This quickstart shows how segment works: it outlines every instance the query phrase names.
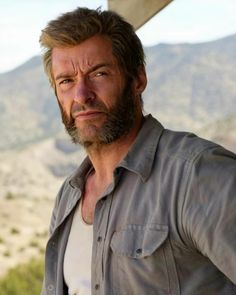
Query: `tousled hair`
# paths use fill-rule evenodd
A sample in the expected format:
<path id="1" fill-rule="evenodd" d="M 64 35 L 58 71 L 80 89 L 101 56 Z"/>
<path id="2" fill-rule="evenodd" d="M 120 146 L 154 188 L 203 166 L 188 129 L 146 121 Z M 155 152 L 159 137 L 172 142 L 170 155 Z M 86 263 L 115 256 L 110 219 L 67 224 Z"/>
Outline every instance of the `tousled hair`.
<path id="1" fill-rule="evenodd" d="M 142 45 L 132 26 L 116 13 L 111 11 L 101 11 L 100 8 L 93 10 L 86 8 L 78 8 L 73 11 L 63 14 L 56 19 L 49 22 L 45 29 L 43 29 L 40 38 L 40 44 L 43 49 L 43 62 L 45 71 L 49 78 L 51 84 L 54 88 L 54 83 L 52 71 L 52 51 L 55 46 L 60 48 L 76 46 L 87 39 L 96 35 L 104 35 L 111 41 L 113 53 L 122 69 L 123 69 L 127 76 L 133 78 L 137 76 L 140 66 L 145 66 L 145 58 Z"/>

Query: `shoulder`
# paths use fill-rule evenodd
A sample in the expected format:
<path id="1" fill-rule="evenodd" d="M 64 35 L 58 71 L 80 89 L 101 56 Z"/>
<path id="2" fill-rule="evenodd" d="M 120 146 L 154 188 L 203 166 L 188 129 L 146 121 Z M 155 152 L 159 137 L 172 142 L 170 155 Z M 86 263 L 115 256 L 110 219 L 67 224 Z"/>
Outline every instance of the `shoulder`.
<path id="1" fill-rule="evenodd" d="M 221 146 L 213 142 L 199 137 L 193 133 L 172 131 L 167 129 L 164 129 L 161 136 L 158 147 L 158 153 L 172 159 L 185 161 L 193 163 L 196 162 L 203 157 L 208 158 L 215 159 L 218 157 L 225 158 L 223 157 L 229 158 L 234 161 L 236 160 L 236 155 L 232 152 L 227 150 Z"/>

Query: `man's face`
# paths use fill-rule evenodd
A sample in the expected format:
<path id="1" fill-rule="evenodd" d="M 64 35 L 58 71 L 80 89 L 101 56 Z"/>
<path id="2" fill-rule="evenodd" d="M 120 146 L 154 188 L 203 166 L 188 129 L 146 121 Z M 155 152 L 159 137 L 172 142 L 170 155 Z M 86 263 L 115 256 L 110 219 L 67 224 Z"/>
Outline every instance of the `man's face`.
<path id="1" fill-rule="evenodd" d="M 116 59 L 113 55 L 110 41 L 106 38 L 102 36 L 95 36 L 74 47 L 62 48 L 54 48 L 52 55 L 52 68 L 58 101 L 61 110 L 63 122 L 74 143 L 79 143 L 87 147 L 93 144 L 107 144 L 112 142 L 127 134 L 132 128 L 136 119 L 137 109 L 137 101 L 133 92 L 132 85 L 125 79 Z"/>

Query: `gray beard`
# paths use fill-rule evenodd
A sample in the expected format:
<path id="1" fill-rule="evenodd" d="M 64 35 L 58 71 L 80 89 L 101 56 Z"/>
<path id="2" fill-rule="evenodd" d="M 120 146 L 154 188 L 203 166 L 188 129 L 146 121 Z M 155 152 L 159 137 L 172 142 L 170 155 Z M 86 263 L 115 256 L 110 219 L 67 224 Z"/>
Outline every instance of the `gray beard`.
<path id="1" fill-rule="evenodd" d="M 81 145 L 87 149 L 93 146 L 106 145 L 111 143 L 115 141 L 128 134 L 132 128 L 136 119 L 137 115 L 137 108 L 135 104 L 135 98 L 132 92 L 130 85 L 127 84 L 123 91 L 122 95 L 118 98 L 115 106 L 111 110 L 106 109 L 107 116 L 106 120 L 101 127 L 97 129 L 96 133 L 96 137 L 92 140 L 88 140 L 84 138 L 81 134 L 80 130 L 75 126 L 75 121 L 71 115 L 70 119 L 65 113 L 62 107 L 59 102 L 63 124 L 64 123 L 67 132 L 70 136 L 73 143 Z M 87 108 L 94 107 L 94 102 L 87 103 Z M 99 103 L 95 103 L 95 105 L 99 106 Z"/>

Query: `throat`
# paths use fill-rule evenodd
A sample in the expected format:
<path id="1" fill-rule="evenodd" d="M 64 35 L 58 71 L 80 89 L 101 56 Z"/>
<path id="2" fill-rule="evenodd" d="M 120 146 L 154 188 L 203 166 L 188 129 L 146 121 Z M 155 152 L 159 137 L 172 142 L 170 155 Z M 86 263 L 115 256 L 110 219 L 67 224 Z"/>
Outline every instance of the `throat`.
<path id="1" fill-rule="evenodd" d="M 93 223 L 94 216 L 95 206 L 89 206 L 88 202 L 84 202 L 84 199 L 82 199 L 81 214 L 82 219 L 86 224 L 90 225 L 94 224 Z"/>
<path id="2" fill-rule="evenodd" d="M 93 171 L 88 177 L 85 186 L 85 190 L 82 199 L 82 209 L 81 211 L 84 222 L 88 224 L 93 224 L 95 210 L 98 200 L 102 198 L 106 190 L 110 183 L 110 181 L 104 181 L 96 182 L 95 174 Z"/>

